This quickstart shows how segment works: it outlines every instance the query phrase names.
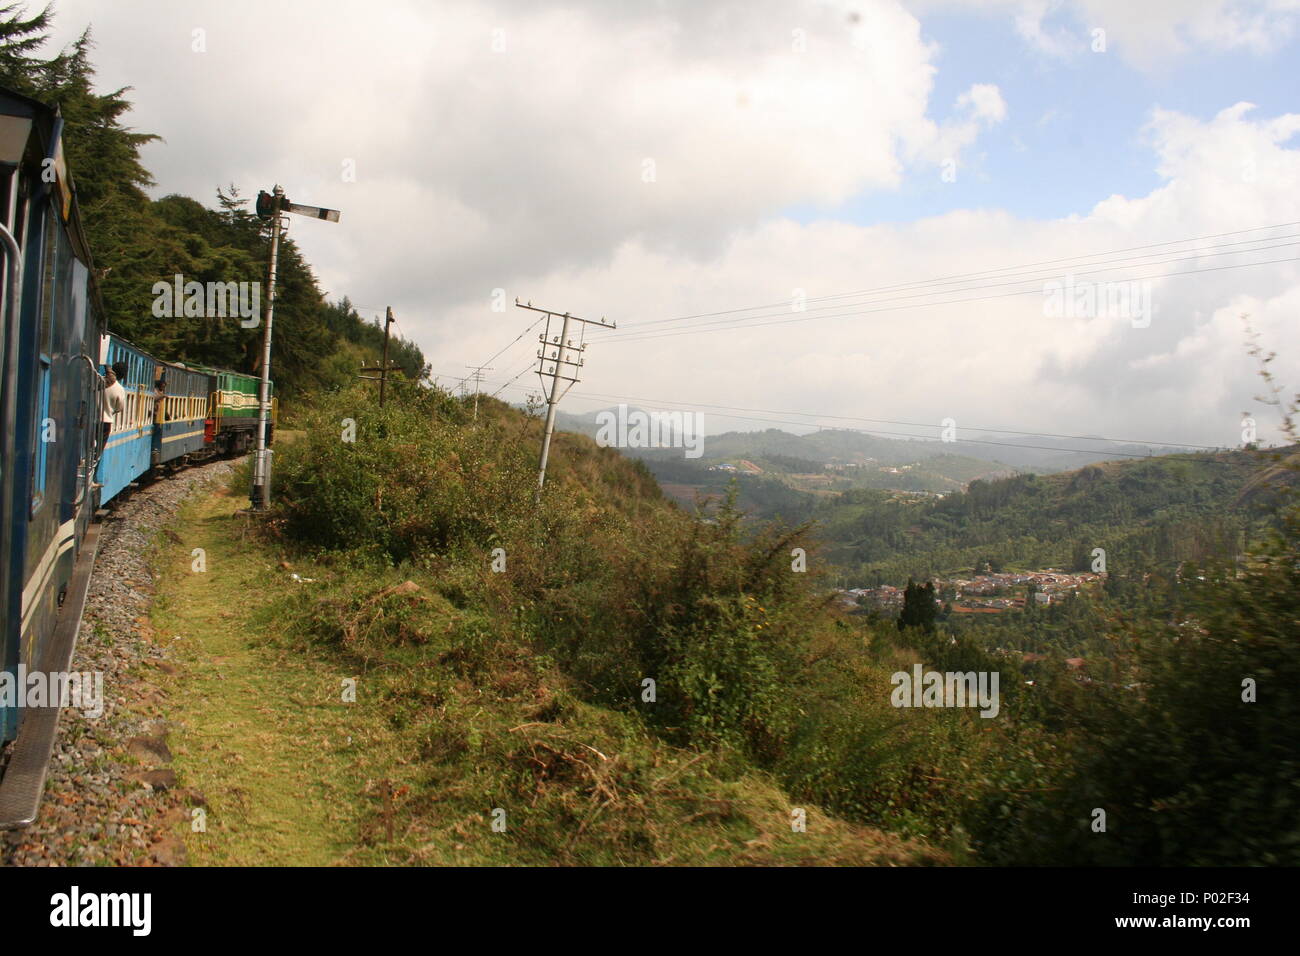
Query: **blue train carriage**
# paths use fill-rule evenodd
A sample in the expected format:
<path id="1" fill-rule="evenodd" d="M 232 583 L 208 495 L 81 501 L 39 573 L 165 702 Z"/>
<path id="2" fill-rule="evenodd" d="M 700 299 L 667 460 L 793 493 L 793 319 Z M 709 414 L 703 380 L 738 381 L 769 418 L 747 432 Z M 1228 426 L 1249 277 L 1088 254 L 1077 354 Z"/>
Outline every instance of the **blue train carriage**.
<path id="1" fill-rule="evenodd" d="M 108 503 L 150 471 L 154 464 L 156 402 L 155 383 L 159 363 L 147 353 L 116 335 L 109 334 L 101 358 L 102 368 L 125 366 L 127 374 L 120 382 L 125 392 L 125 406 L 114 418 L 97 472 L 100 503 Z"/>
<path id="2" fill-rule="evenodd" d="M 157 363 L 154 442 L 152 454 L 154 466 L 172 469 L 209 456 L 213 444 L 206 434 L 210 411 L 210 396 L 214 389 L 214 376 L 180 363 Z"/>
<path id="3" fill-rule="evenodd" d="M 58 706 L 29 706 L 18 677 L 28 671 L 67 672 L 92 568 L 99 525 L 91 523 L 96 506 L 93 472 L 99 451 L 98 424 L 102 385 L 95 367 L 104 326 L 90 253 L 80 223 L 74 187 L 62 144 L 63 123 L 57 111 L 19 94 L 0 90 L 0 255 L 4 279 L 0 312 L 5 328 L 0 354 L 0 506 L 5 510 L 0 525 L 0 703 L 0 827 L 22 826 L 34 820 L 58 723 Z"/>

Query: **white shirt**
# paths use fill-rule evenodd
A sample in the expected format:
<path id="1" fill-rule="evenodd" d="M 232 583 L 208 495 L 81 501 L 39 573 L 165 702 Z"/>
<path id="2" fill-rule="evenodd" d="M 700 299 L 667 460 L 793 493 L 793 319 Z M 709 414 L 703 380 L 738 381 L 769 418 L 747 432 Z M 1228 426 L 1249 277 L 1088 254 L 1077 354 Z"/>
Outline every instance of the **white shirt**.
<path id="1" fill-rule="evenodd" d="M 114 423 L 116 415 L 125 411 L 126 401 L 126 393 L 121 383 L 116 381 L 112 384 L 107 386 L 105 390 L 105 407 L 102 420 L 106 423 Z"/>

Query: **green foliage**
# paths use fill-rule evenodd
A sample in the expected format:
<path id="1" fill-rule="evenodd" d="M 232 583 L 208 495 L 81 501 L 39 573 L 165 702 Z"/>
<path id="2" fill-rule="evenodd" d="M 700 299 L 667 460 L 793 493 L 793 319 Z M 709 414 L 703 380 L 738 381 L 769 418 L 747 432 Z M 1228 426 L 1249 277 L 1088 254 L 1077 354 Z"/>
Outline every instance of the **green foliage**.
<path id="1" fill-rule="evenodd" d="M 1124 631 L 1117 663 L 1084 693 L 1070 701 L 1072 764 L 1053 791 L 1026 808 L 1015 829 L 999 838 L 993 857 L 1004 861 L 1110 865 L 1294 865 L 1300 862 L 1300 630 L 1294 608 L 1300 589 L 1300 537 L 1293 517 L 1284 531 L 1262 548 L 1243 575 L 1230 567 L 1193 568 L 1182 609 L 1171 621 L 1139 621 Z M 1093 808 L 1106 810 L 1107 832 L 1091 831 Z M 1256 702 L 1245 701 L 1244 681 L 1258 685 Z"/>
<path id="2" fill-rule="evenodd" d="M 546 728 L 563 725 L 576 707 L 594 708 L 665 744 L 709 754 L 714 773 L 768 772 L 792 794 L 854 821 L 946 842 L 982 862 L 1063 863 L 1233 862 L 1292 859 L 1295 730 L 1295 550 L 1256 563 L 1239 578 L 1229 571 L 1115 577 L 1126 612 L 1100 593 L 962 627 L 935 614 L 934 589 L 912 585 L 910 625 L 902 630 L 831 610 L 817 575 L 791 572 L 792 548 L 814 549 L 805 528 L 757 527 L 741 519 L 735 488 L 717 507 L 692 516 L 665 503 L 643 468 L 581 436 L 557 435 L 541 508 L 534 504 L 537 422 L 493 400 L 483 400 L 477 424 L 450 394 L 405 387 L 381 410 L 365 390 L 339 391 L 302 416 L 304 435 L 282 449 L 277 465 L 278 526 L 286 543 L 335 568 L 339 581 L 290 612 L 304 633 L 372 663 L 431 660 L 449 684 L 415 690 L 449 702 L 462 686 L 536 700 L 521 722 Z M 933 670 L 1000 674 L 1000 714 L 989 720 L 968 709 L 894 708 L 890 676 L 919 662 Z M 538 786 L 526 751 L 431 728 L 430 753 L 449 755 L 445 773 L 463 772 L 468 760 L 521 761 L 518 787 Z M 559 742 L 543 763 L 549 773 L 586 775 L 573 747 Z M 978 504 L 998 514 L 1028 489 L 1028 481 L 1004 492 L 978 488 Z M 1062 660 L 1076 641 L 1090 641 L 1086 670 L 1073 671 Z M 1239 704 L 1240 680 L 1249 675 L 1261 683 L 1261 704 Z M 1094 806 L 1109 807 L 1110 833 L 1088 830 Z M 535 688 L 561 679 L 565 704 Z M 341 441 L 345 417 L 355 420 L 357 442 Z M 1047 656 L 1022 666 L 1024 648 Z M 500 547 L 506 571 L 492 570 Z"/>
<path id="3" fill-rule="evenodd" d="M 404 403 L 392 402 L 380 410 L 370 389 L 358 386 L 332 395 L 297 421 L 304 435 L 286 449 L 276 467 L 277 496 L 288 533 L 302 543 L 319 548 L 365 552 L 393 562 L 427 562 L 457 546 L 484 545 L 501 537 L 511 520 L 509 505 L 528 487 L 530 472 L 521 453 L 497 457 L 491 431 L 471 429 L 464 411 L 445 393 L 435 389 L 411 389 Z M 436 414 L 441 428 L 429 427 Z"/>
<path id="4" fill-rule="evenodd" d="M 988 569 L 1064 567 L 1089 570 L 1094 547 L 1106 550 L 1108 571 L 1130 574 L 1192 561 L 1236 556 L 1249 539 L 1257 537 L 1276 513 L 1277 496 L 1265 487 L 1243 494 L 1265 460 L 1258 453 L 1234 452 L 1191 458 L 1161 458 L 1088 467 L 1077 472 L 1046 476 L 1022 475 L 990 481 L 973 480 L 965 492 L 928 500 L 902 500 L 890 493 L 865 490 L 847 491 L 821 504 L 813 514 L 821 537 L 828 542 L 827 557 L 864 583 L 875 583 L 878 574 L 888 582 Z"/>
<path id="5" fill-rule="evenodd" d="M 898 629 L 917 628 L 933 633 L 938 615 L 938 609 L 936 603 L 936 590 L 933 582 L 927 582 L 924 586 L 915 584 L 910 578 L 904 590 L 904 605 L 898 621 Z"/>

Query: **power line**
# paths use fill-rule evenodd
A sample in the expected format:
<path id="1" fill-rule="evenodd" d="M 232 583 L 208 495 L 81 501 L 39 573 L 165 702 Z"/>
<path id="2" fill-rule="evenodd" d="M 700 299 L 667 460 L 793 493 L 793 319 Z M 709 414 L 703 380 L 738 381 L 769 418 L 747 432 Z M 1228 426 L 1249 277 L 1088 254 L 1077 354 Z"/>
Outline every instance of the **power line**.
<path id="1" fill-rule="evenodd" d="M 547 397 L 547 411 L 540 455 L 538 485 L 535 498 L 540 505 L 544 485 L 556 411 L 560 399 L 580 380 L 579 375 L 585 362 L 582 356 L 585 351 L 585 330 L 587 325 L 608 328 L 616 327 L 603 318 L 596 320 L 582 318 L 567 312 L 561 313 L 532 306 L 530 301 L 522 304 L 516 297 L 515 305 L 519 308 L 541 313 L 541 318 L 546 320 L 546 330 L 538 337 L 542 347 L 537 352 L 539 377 L 551 379 L 550 393 Z M 579 323 L 579 342 L 575 347 L 570 336 L 571 324 Z M 561 326 L 559 335 L 551 337 L 551 319 L 560 319 Z M 560 391 L 562 381 L 569 383 Z M 547 361 L 552 363 L 548 370 Z"/>
<path id="2" fill-rule="evenodd" d="M 1181 457 L 1176 453 L 1160 456 L 1123 452 L 1106 449 L 1085 449 L 1038 445 L 1013 442 L 1003 442 L 986 439 L 961 438 L 945 444 L 977 444 L 1011 448 L 1041 450 L 1060 453 L 1073 453 L 1086 455 L 1143 459 L 1161 458 L 1229 465 L 1233 463 L 1203 457 Z M 916 439 L 935 444 L 936 439 L 929 435 L 873 429 L 843 427 L 836 430 L 849 431 L 870 436 L 884 436 Z M 821 428 L 811 422 L 759 417 L 748 415 L 724 415 L 725 418 L 759 422 Z M 593 393 L 580 393 L 573 396 L 577 400 L 593 401 L 602 404 L 617 396 L 600 397 Z M 1208 450 L 1232 451 L 1241 449 L 1218 449 L 1211 446 L 1189 446 L 1172 443 L 1158 443 L 1181 447 L 1198 447 Z M 1145 442 L 1132 442 L 1136 444 L 1149 444 Z M 1041 435 L 1045 433 L 1022 433 Z"/>
<path id="3" fill-rule="evenodd" d="M 1012 272 L 1079 259 L 1086 259 L 1171 245 L 1221 238 L 1270 229 L 1287 228 L 1300 225 L 1300 221 L 1296 221 L 1197 237 L 1193 237 L 1103 251 L 1095 253 L 1071 256 L 991 269 L 895 284 L 850 292 L 814 297 L 808 301 L 820 301 L 871 294 L 923 285 L 942 283 L 990 275 L 1001 272 Z M 625 323 L 628 330 L 648 325 L 788 306 L 789 300 L 714 312 L 690 314 L 672 318 L 640 322 Z M 1254 240 L 1242 240 L 1246 243 L 1269 241 L 1282 237 L 1262 237 Z"/>
<path id="4" fill-rule="evenodd" d="M 766 326 L 811 321 L 819 319 L 853 317 L 880 313 L 1013 297 L 1033 294 L 1043 295 L 1042 288 L 1033 289 L 933 302 L 915 303 L 825 315 L 799 316 L 767 322 L 751 322 L 747 320 L 722 320 L 718 323 L 706 323 L 678 330 L 652 331 L 640 334 L 634 333 L 609 337 L 604 341 L 622 343 L 669 337 L 679 335 L 733 330 L 743 328 L 758 328 Z M 1298 261 L 1300 256 L 1292 256 L 1255 262 L 1234 264 L 1168 273 L 1163 273 L 1129 277 L 1123 281 L 1136 281 L 1197 275 L 1234 269 Z M 763 319 L 771 316 L 755 316 L 748 319 Z M 717 325 L 711 328 L 704 326 Z"/>
<path id="5" fill-rule="evenodd" d="M 474 421 L 477 422 L 478 402 L 482 384 L 484 379 L 483 372 L 492 370 L 491 366 L 465 366 L 474 369 L 473 375 L 474 383 Z"/>
<path id="6" fill-rule="evenodd" d="M 1039 287 L 1031 291 L 1042 291 L 1042 284 L 1053 279 L 1092 275 L 1134 267 L 1136 260 L 1119 265 L 1111 265 L 1104 268 L 1083 272 L 1056 273 L 1048 275 L 1026 275 L 1022 278 L 1013 277 L 1003 281 L 952 289 L 924 290 L 904 295 L 888 296 L 884 298 L 850 303 L 841 303 L 798 309 L 800 313 L 817 312 L 849 306 L 872 305 L 938 295 L 948 295 L 1021 284 L 1028 282 L 1039 283 Z M 1300 241 L 1262 246 L 1253 249 L 1214 253 L 1207 250 L 1198 250 L 1196 255 L 1166 259 L 1146 265 L 1163 265 L 1186 261 L 1230 255 L 1239 255 L 1298 245 Z M 742 323 L 750 320 L 790 314 L 792 303 L 786 302 L 781 312 L 727 319 L 720 319 L 709 322 L 694 324 L 690 329 L 727 323 Z M 1290 234 L 1269 239 L 1300 239 L 1300 234 Z M 1126 278 L 1108 281 L 1134 281 Z M 1103 263 L 1089 263 L 1086 265 L 1103 265 Z M 637 335 L 634 330 L 626 335 Z M 1265 240 L 1249 240 L 1256 243 Z M 622 336 L 610 336 L 611 340 Z"/>
<path id="7" fill-rule="evenodd" d="M 683 406 L 690 409 L 699 408 L 714 408 L 735 411 L 759 412 L 766 414 L 789 415 L 801 415 L 815 418 L 917 427 L 940 427 L 929 423 L 879 419 L 818 413 L 807 413 L 798 411 L 762 409 L 702 403 L 670 402 L 640 397 L 618 396 L 589 392 L 580 394 L 625 401 L 646 402 Z M 1190 443 L 1128 439 L 1097 436 L 1049 433 L 977 426 L 963 426 L 963 430 L 972 432 L 1017 435 L 1032 437 L 1104 442 L 1124 444 L 1173 447 L 1185 449 L 1216 450 L 1218 446 L 1209 446 Z"/>
<path id="8" fill-rule="evenodd" d="M 493 392 L 491 397 L 496 397 L 503 390 L 525 374 L 533 369 L 533 360 L 531 357 L 528 362 L 515 374 L 510 378 L 495 391 Z"/>
<path id="9" fill-rule="evenodd" d="M 1030 282 L 1038 283 L 1034 288 L 1008 293 L 1004 295 L 1044 294 L 1043 284 L 1052 279 L 1068 279 L 1078 276 L 1095 275 L 1124 267 L 1111 266 L 1101 269 L 1072 273 L 1061 273 L 960 288 L 920 292 L 859 302 L 844 303 L 799 310 L 800 314 L 840 308 L 850 308 L 868 305 L 885 305 L 917 298 L 956 294 Z M 654 329 L 641 332 L 631 331 L 621 335 L 607 337 L 606 341 L 637 338 L 671 332 L 689 332 L 713 326 L 738 328 L 748 326 L 754 320 L 791 315 L 791 305 L 787 302 L 781 312 L 714 320 L 676 329 Z M 1285 261 L 1289 258 L 1243 263 L 1177 272 L 1106 280 L 1114 282 L 1128 282 L 1185 275 Z M 1171 258 L 1147 265 L 1164 265 L 1225 255 L 1234 255 L 1300 245 L 1300 242 L 1288 242 L 1242 251 Z M 941 305 L 1002 296 L 995 295 L 922 303 L 918 305 Z M 807 319 L 837 317 L 833 316 L 807 316 Z"/>
<path id="10" fill-rule="evenodd" d="M 484 362 L 484 367 L 489 362 L 493 361 L 517 343 L 534 328 L 542 322 L 546 320 L 546 316 L 542 315 L 521 332 L 517 337 L 496 353 L 495 353 Z"/>

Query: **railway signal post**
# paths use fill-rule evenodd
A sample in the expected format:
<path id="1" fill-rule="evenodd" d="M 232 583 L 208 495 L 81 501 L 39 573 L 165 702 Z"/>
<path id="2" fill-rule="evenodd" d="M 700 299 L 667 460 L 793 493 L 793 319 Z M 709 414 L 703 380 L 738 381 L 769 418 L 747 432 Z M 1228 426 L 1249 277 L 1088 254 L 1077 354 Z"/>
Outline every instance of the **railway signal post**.
<path id="1" fill-rule="evenodd" d="M 270 417 L 270 373 L 273 321 L 278 261 L 278 249 L 281 236 L 288 223 L 283 214 L 287 212 L 338 223 L 340 214 L 338 210 L 295 204 L 287 199 L 281 186 L 275 184 L 272 193 L 259 192 L 255 210 L 259 218 L 270 220 L 271 225 L 271 245 L 265 315 L 263 351 L 259 400 L 259 418 L 250 502 L 253 511 L 264 511 L 269 505 L 271 462 L 272 453 L 266 443 Z"/>
<path id="2" fill-rule="evenodd" d="M 585 361 L 580 357 L 585 350 L 585 327 L 591 325 L 612 329 L 617 325 L 604 319 L 592 320 L 531 306 L 531 302 L 522 304 L 516 299 L 517 307 L 546 314 L 546 329 L 539 337 L 542 347 L 538 352 L 539 365 L 537 373 L 541 379 L 551 378 L 540 458 L 538 484 L 535 495 L 538 502 L 544 486 L 550 445 L 554 427 L 555 413 L 558 402 L 579 379 L 578 374 Z M 580 324 L 579 343 L 574 345 L 570 336 L 571 325 L 574 321 Z M 559 335 L 551 336 L 552 319 L 562 319 Z M 560 392 L 560 381 L 568 382 Z"/>

